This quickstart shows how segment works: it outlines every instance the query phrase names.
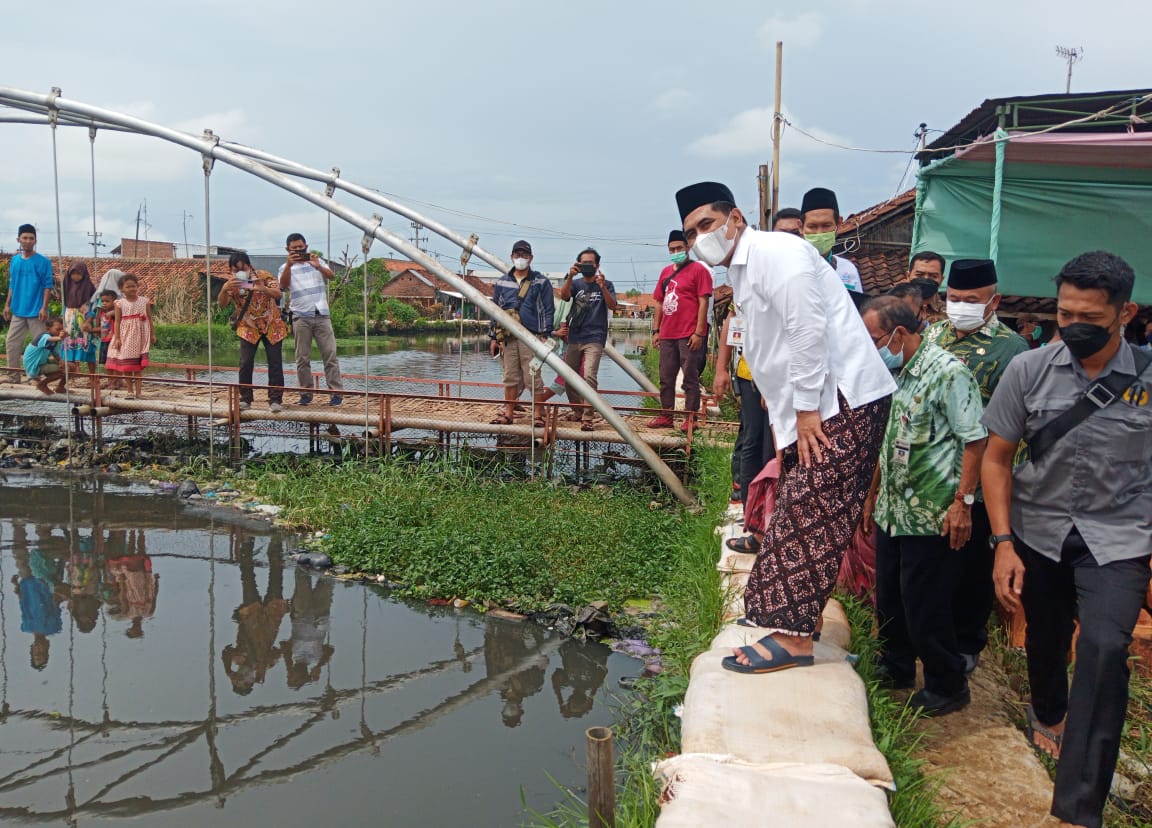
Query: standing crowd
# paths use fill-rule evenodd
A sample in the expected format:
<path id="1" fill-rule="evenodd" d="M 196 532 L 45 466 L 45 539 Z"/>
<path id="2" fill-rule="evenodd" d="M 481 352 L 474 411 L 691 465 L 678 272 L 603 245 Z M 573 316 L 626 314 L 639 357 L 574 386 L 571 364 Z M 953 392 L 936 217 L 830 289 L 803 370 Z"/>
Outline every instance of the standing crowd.
<path id="1" fill-rule="evenodd" d="M 152 299 L 140 293 L 140 280 L 134 275 L 110 268 L 97 287 L 85 262 L 75 262 L 66 273 L 62 293 L 63 317 L 49 317 L 49 306 L 55 284 L 51 260 L 36 252 L 37 235 L 35 226 L 26 223 L 18 228 L 19 253 L 11 258 L 3 316 L 9 327 L 5 339 L 7 367 L 21 367 L 29 380 L 45 394 L 65 392 L 67 379 L 87 373 L 94 388 L 97 363 L 113 376 L 109 389 L 126 388 L 133 397 L 141 396 L 143 371 L 148 367 L 151 348 L 157 344 Z M 247 253 L 232 253 L 227 265 L 229 275 L 216 298 L 221 308 L 233 307 L 229 323 L 240 341 L 241 410 L 251 407 L 254 395 L 252 383 L 256 353 L 263 342 L 268 365 L 268 409 L 275 413 L 283 409 L 284 376 L 281 346 L 291 324 L 294 337 L 299 406 L 313 401 L 312 346 L 314 340 L 321 356 L 331 406 L 341 406 L 343 388 L 327 297 L 327 282 L 335 276 L 329 264 L 308 249 L 304 236 L 294 232 L 286 238 L 287 257 L 276 276 L 254 269 Z M 280 307 L 285 293 L 289 296 L 286 310 Z"/>
<path id="2" fill-rule="evenodd" d="M 727 268 L 734 304 L 723 329 L 714 389 L 720 395 L 736 382 L 742 417 L 736 486 L 747 501 L 752 478 L 771 472 L 776 478 L 774 510 L 760 532 L 728 541 L 734 551 L 756 553 L 740 623 L 764 633 L 757 643 L 735 649 L 722 666 L 739 673 L 761 674 L 811 665 L 822 612 L 856 537 L 873 538 L 882 684 L 892 689 L 916 689 L 918 662 L 924 680 L 908 701 L 929 716 L 953 713 L 970 703 L 968 676 L 978 668 L 994 603 L 1026 625 L 1025 646 L 1031 692 L 1027 730 L 1034 746 L 1058 761 L 1052 812 L 1065 825 L 1099 827 L 1118 756 L 1128 699 L 1129 647 L 1141 607 L 1152 605 L 1152 410 L 1149 406 L 1152 352 L 1124 338 L 1139 309 L 1131 300 L 1136 274 L 1122 258 L 1104 251 L 1085 252 L 1053 275 L 1058 292 L 1054 331 L 1029 319 L 1022 337 L 998 318 L 999 276 L 991 260 L 946 260 L 927 250 L 914 255 L 904 282 L 886 296 L 865 299 L 853 267 L 832 253 L 839 216 L 834 193 L 810 190 L 799 213 L 781 211 L 772 232 L 752 229 L 726 185 L 704 181 L 676 192 L 684 244 L 703 265 Z M 1066 666 L 1075 657 L 1070 689 Z"/>

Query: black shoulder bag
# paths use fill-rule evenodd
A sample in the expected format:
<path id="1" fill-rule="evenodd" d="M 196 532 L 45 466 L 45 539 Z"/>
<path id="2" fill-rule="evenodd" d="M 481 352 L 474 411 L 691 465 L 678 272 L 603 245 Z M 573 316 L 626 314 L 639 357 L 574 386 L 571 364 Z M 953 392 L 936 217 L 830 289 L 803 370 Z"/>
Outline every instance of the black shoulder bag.
<path id="1" fill-rule="evenodd" d="M 1114 372 L 1102 379 L 1095 381 L 1075 404 L 1036 432 L 1027 442 L 1030 461 L 1035 463 L 1059 440 L 1095 412 L 1106 407 L 1122 396 L 1125 390 L 1138 380 L 1152 362 L 1152 353 L 1133 346 L 1132 350 L 1136 371 L 1135 375 Z"/>
<path id="2" fill-rule="evenodd" d="M 248 295 L 239 310 L 230 315 L 228 322 L 231 328 L 235 331 L 248 310 L 254 296 L 254 292 L 250 289 L 247 291 Z"/>

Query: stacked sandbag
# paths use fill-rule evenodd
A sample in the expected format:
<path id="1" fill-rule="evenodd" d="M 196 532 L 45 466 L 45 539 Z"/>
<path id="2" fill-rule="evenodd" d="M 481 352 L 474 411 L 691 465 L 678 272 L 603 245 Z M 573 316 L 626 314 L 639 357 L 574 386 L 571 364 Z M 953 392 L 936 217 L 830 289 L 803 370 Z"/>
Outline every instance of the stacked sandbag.
<path id="1" fill-rule="evenodd" d="M 845 768 L 831 764 L 777 763 L 758 765 L 722 755 L 683 754 L 660 762 L 656 768 L 657 779 L 662 782 L 661 813 L 657 824 L 661 828 L 701 828 L 705 826 L 740 826 L 744 828 L 806 828 L 849 825 L 853 828 L 894 828 L 883 791 L 870 785 Z"/>

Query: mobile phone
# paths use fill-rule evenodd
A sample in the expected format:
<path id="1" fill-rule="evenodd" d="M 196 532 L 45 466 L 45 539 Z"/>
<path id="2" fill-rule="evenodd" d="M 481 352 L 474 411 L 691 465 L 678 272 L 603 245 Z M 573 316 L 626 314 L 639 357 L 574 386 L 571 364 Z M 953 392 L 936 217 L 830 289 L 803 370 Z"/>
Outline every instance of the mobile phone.
<path id="1" fill-rule="evenodd" d="M 310 252 L 304 251 L 299 252 L 294 252 L 293 254 L 298 261 L 306 261 L 310 260 L 311 256 Z"/>
<path id="2" fill-rule="evenodd" d="M 593 263 L 579 263 L 579 266 L 581 274 L 586 277 L 594 276 L 598 267 Z"/>

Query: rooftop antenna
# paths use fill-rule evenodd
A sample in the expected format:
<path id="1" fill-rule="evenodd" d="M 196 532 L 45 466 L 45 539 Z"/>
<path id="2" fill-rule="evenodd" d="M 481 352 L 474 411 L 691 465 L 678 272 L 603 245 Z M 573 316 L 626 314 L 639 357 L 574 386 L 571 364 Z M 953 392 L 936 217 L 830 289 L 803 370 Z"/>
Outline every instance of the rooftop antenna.
<path id="1" fill-rule="evenodd" d="M 1066 94 L 1070 94 L 1070 89 L 1073 65 L 1081 60 L 1084 54 L 1084 47 L 1070 47 L 1056 46 L 1056 52 L 1058 56 L 1067 62 Z"/>

